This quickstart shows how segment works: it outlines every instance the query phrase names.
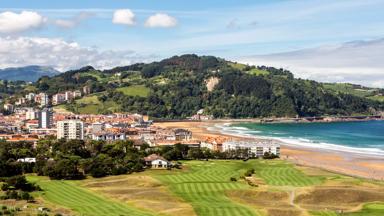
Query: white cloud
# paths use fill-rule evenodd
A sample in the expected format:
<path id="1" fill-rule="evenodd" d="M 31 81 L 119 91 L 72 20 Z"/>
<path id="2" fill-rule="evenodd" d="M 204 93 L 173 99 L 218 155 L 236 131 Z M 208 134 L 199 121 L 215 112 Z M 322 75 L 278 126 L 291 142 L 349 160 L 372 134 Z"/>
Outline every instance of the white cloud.
<path id="1" fill-rule="evenodd" d="M 58 26 L 58 27 L 65 28 L 73 28 L 77 26 L 83 21 L 89 18 L 95 15 L 93 14 L 95 13 L 87 12 L 81 11 L 83 12 L 80 12 L 76 15 L 73 17 L 69 19 L 58 19 L 54 21 L 54 24 Z"/>
<path id="2" fill-rule="evenodd" d="M 173 17 L 163 13 L 158 13 L 156 14 L 151 16 L 146 20 L 145 25 L 147 27 L 153 27 L 151 28 L 157 27 L 168 28 L 176 26 L 178 22 L 177 22 L 176 18 Z"/>
<path id="3" fill-rule="evenodd" d="M 31 29 L 37 28 L 43 25 L 45 21 L 45 18 L 39 14 L 35 12 L 31 11 L 23 11 L 20 13 L 16 13 L 8 11 L 5 12 L 1 13 L 0 14 L 0 33 L 13 33 L 25 31 Z"/>
<path id="4" fill-rule="evenodd" d="M 121 10 L 116 10 L 113 15 L 113 20 L 111 21 L 115 24 L 128 25 L 135 25 L 135 15 L 131 10 L 127 9 L 119 9 Z"/>
<path id="5" fill-rule="evenodd" d="M 260 55 L 240 58 L 239 61 L 257 65 L 266 65 L 285 68 L 290 70 L 298 77 L 326 82 L 345 82 L 354 83 L 377 87 L 384 87 L 384 63 L 383 59 L 384 53 L 384 39 L 364 41 L 356 41 L 338 45 L 317 47 L 317 48 L 299 50 L 291 52 L 280 53 L 268 55 Z"/>
<path id="6" fill-rule="evenodd" d="M 154 59 L 154 56 L 143 56 L 131 51 L 116 51 L 110 50 L 104 51 L 93 48 L 80 46 L 78 43 L 65 41 L 59 38 L 24 37 L 0 37 L 0 68 L 13 67 L 17 67 L 29 65 L 51 66 L 61 71 L 79 68 L 86 65 L 91 65 L 96 68 L 105 69 L 140 62 L 147 62 Z"/>

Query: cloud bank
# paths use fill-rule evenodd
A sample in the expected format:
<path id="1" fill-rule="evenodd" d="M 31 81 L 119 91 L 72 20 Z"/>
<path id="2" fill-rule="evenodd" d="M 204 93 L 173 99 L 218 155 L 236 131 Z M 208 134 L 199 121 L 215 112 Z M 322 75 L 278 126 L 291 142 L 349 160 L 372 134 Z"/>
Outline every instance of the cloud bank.
<path id="1" fill-rule="evenodd" d="M 5 33 L 9 34 L 26 31 L 27 30 L 34 29 L 40 27 L 44 24 L 45 20 L 45 18 L 36 12 L 28 11 L 22 11 L 21 13 L 17 13 L 6 11 L 7 12 L 0 13 L 0 33 Z"/>
<path id="2" fill-rule="evenodd" d="M 324 46 L 315 48 L 298 50 L 297 51 L 265 55 L 250 56 L 236 59 L 241 62 L 258 65 L 265 65 L 285 68 L 291 70 L 297 77 L 326 82 L 345 82 L 361 84 L 376 87 L 384 87 L 384 38 L 382 39 L 366 41 L 355 41 L 333 46 Z"/>
<path id="3" fill-rule="evenodd" d="M 0 37 L 0 68 L 15 67 L 31 65 L 51 66 L 58 70 L 63 71 L 80 68 L 86 65 L 90 65 L 100 69 L 106 69 L 118 66 L 127 65 L 139 62 L 148 62 L 153 60 L 156 56 L 143 56 L 138 54 L 133 51 L 114 51 L 110 50 L 104 51 L 96 49 L 98 48 L 83 47 L 74 42 L 69 42 L 59 38 L 26 37 L 19 37 L 15 38 L 11 37 Z"/>

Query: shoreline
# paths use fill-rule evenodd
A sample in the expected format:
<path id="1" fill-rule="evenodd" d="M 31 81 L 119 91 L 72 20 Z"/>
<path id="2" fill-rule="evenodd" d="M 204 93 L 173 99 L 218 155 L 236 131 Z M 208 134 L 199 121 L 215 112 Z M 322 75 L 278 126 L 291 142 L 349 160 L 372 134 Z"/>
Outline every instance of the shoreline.
<path id="1" fill-rule="evenodd" d="M 290 161 L 298 165 L 305 166 L 314 167 L 350 176 L 360 177 L 368 179 L 384 180 L 384 159 L 381 157 L 354 153 L 328 149 L 316 149 L 312 147 L 297 146 L 279 141 L 280 145 L 282 146 L 280 159 Z M 253 122 L 255 121 L 235 120 L 211 120 L 213 121 L 190 122 L 162 122 L 155 123 L 155 126 L 170 128 L 183 128 L 192 131 L 194 138 L 202 140 L 207 137 L 225 137 L 231 139 L 267 140 L 265 138 L 255 135 L 246 137 L 227 133 L 225 134 L 218 130 L 213 131 L 212 128 L 215 128 L 219 124 L 228 124 L 249 122 Z"/>

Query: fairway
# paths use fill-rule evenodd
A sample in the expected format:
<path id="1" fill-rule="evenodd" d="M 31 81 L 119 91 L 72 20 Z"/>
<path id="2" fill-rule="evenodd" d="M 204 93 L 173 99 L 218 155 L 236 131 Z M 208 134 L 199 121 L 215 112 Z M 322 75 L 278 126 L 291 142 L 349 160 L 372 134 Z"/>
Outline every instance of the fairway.
<path id="1" fill-rule="evenodd" d="M 156 177 L 168 185 L 173 192 L 188 202 L 192 204 L 197 214 L 203 216 L 207 215 L 236 216 L 260 215 L 254 210 L 246 206 L 236 203 L 225 196 L 225 192 L 231 190 L 245 189 L 250 187 L 241 182 L 231 182 L 229 177 L 237 177 L 237 178 L 245 172 L 247 168 L 252 167 L 252 162 L 232 161 L 217 161 L 201 162 L 193 161 L 185 163 L 189 166 L 189 170 L 185 172 L 156 175 Z"/>
<path id="2" fill-rule="evenodd" d="M 135 216 L 147 215 L 190 216 L 194 215 L 205 216 L 262 216 L 266 215 L 277 216 L 285 215 L 294 216 L 304 215 L 325 216 L 337 216 L 339 208 L 345 210 L 344 215 L 357 216 L 363 215 L 374 216 L 384 215 L 383 194 L 380 184 L 369 183 L 363 184 L 362 180 L 338 175 L 315 169 L 299 168 L 288 162 L 280 160 L 249 160 L 245 162 L 240 160 L 211 160 L 209 161 L 184 161 L 182 170 L 153 170 L 127 175 L 113 176 L 97 179 L 92 178 L 80 181 L 62 181 L 50 180 L 44 177 L 28 176 L 29 180 L 36 182 L 42 187 L 43 191 L 38 193 L 46 202 L 74 211 L 81 215 L 131 215 Z M 241 178 L 248 169 L 255 169 L 255 174 L 245 180 Z M 253 187 L 248 184 L 249 180 L 256 182 L 257 186 Z M 230 181 L 233 176 L 238 181 Z M 361 182 L 355 185 L 350 182 Z"/>
<path id="3" fill-rule="evenodd" d="M 263 165 L 263 162 L 258 166 L 255 167 L 256 171 L 256 175 L 264 180 L 268 185 L 279 186 L 293 186 L 298 187 L 309 186 L 317 184 L 321 184 L 324 179 L 325 178 L 316 176 L 314 177 L 306 175 L 302 172 L 294 167 L 294 165 L 281 161 L 268 161 L 268 165 Z"/>
<path id="4" fill-rule="evenodd" d="M 73 181 L 48 180 L 47 178 L 37 177 L 29 177 L 29 180 L 36 182 L 43 190 L 42 197 L 46 200 L 54 204 L 66 207 L 82 215 L 103 216 L 107 215 L 116 216 L 123 215 L 142 216 L 153 215 L 146 212 L 132 207 L 126 204 L 106 198 L 91 192 L 79 186 Z"/>

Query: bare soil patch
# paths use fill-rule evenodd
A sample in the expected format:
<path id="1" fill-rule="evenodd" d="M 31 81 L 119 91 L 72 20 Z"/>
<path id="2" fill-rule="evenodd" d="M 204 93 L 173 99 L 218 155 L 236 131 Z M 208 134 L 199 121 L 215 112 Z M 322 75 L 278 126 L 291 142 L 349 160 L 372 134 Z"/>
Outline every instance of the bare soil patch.
<path id="1" fill-rule="evenodd" d="M 362 203 L 372 202 L 379 201 L 384 202 L 384 190 L 380 189 L 353 187 L 316 187 L 308 192 L 301 194 L 296 197 L 295 202 L 302 207 L 315 210 L 320 209 L 344 209 L 346 210 L 358 207 Z"/>
<path id="2" fill-rule="evenodd" d="M 149 176 L 129 175 L 125 175 L 123 176 L 114 176 L 98 179 L 87 180 L 83 186 L 95 191 L 99 192 L 105 195 L 131 204 L 139 208 L 148 209 L 160 214 L 175 215 L 181 215 L 185 216 L 196 215 L 191 205 L 185 202 L 171 193 L 161 182 Z"/>

